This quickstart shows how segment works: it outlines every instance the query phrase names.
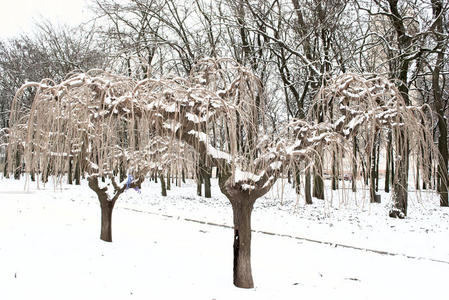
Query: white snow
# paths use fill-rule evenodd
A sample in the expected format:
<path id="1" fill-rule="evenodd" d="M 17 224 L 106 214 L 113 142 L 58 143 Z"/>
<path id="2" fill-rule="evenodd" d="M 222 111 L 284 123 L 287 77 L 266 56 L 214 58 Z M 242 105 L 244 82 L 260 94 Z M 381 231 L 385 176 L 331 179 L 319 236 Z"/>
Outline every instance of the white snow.
<path id="1" fill-rule="evenodd" d="M 282 162 L 280 161 L 276 161 L 270 164 L 270 168 L 273 170 L 277 170 L 281 168 L 282 164 Z"/>
<path id="2" fill-rule="evenodd" d="M 256 202 L 252 218 L 252 264 L 255 288 L 248 290 L 235 288 L 232 284 L 232 256 L 233 230 L 227 226 L 232 225 L 232 210 L 229 202 L 220 192 L 214 180 L 211 200 L 196 196 L 196 184 L 190 181 L 180 188 L 172 185 L 167 197 L 160 196 L 160 185 L 146 181 L 142 187 L 142 195 L 130 189 L 118 200 L 113 216 L 113 243 L 106 243 L 99 240 L 100 212 L 97 198 L 84 181 L 81 186 L 63 185 L 55 191 L 51 183 L 37 191 L 35 184 L 30 184 L 30 192 L 23 192 L 24 180 L 0 179 L 0 298 L 10 300 L 35 298 L 48 300 L 59 299 L 285 299 L 446 299 L 449 271 L 449 209 L 439 207 L 437 194 L 426 192 L 420 194 L 410 193 L 409 216 L 404 220 L 391 219 L 386 216 L 389 202 L 385 193 L 381 193 L 383 203 L 369 204 L 368 191 L 362 189 L 356 194 L 349 193 L 346 197 L 326 189 L 327 202 L 315 199 L 313 205 L 303 205 L 303 198 L 297 199 L 291 186 L 278 182 L 270 193 Z M 351 246 L 395 253 L 400 255 L 385 255 L 343 247 L 341 245 Z M 315 243 L 305 239 L 325 241 L 331 244 Z"/>
<path id="3" fill-rule="evenodd" d="M 232 156 L 231 155 L 227 153 L 217 149 L 210 144 L 208 136 L 203 132 L 199 132 L 194 130 L 189 130 L 188 134 L 195 136 L 199 141 L 205 144 L 207 149 L 207 153 L 211 155 L 213 158 L 226 160 L 227 162 L 231 162 L 232 158 Z"/>
<path id="4" fill-rule="evenodd" d="M 235 183 L 242 182 L 249 180 L 255 182 L 259 181 L 260 179 L 263 175 L 263 173 L 259 175 L 254 174 L 250 172 L 244 171 L 238 168 L 236 168 L 234 175 L 234 181 Z"/>

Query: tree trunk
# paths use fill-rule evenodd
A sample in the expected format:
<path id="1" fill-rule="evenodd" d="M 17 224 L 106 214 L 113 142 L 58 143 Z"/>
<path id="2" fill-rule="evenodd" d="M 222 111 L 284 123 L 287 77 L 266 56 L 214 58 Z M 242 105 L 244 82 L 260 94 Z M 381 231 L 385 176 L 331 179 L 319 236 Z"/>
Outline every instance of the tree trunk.
<path id="1" fill-rule="evenodd" d="M 19 178 L 20 180 L 21 170 L 21 164 L 19 151 L 16 151 L 15 162 L 14 179 L 18 180 Z"/>
<path id="2" fill-rule="evenodd" d="M 356 139 L 357 138 L 353 137 L 353 155 L 352 174 L 352 192 L 357 192 L 357 185 L 356 185 L 358 173 L 357 166 L 357 144 Z"/>
<path id="3" fill-rule="evenodd" d="M 324 184 L 322 176 L 322 170 L 321 166 L 317 166 L 317 164 L 314 169 L 315 171 L 314 177 L 314 181 L 313 196 L 319 199 L 325 200 L 324 199 Z"/>
<path id="4" fill-rule="evenodd" d="M 68 173 L 68 184 L 73 184 L 72 170 L 73 168 L 73 158 L 70 158 L 68 164 L 69 164 Z"/>
<path id="5" fill-rule="evenodd" d="M 233 273 L 234 285 L 241 288 L 254 288 L 251 266 L 251 215 L 253 207 L 252 202 L 244 198 L 238 198 L 231 201 L 233 210 L 234 230 L 234 243 L 233 248 L 234 252 L 233 269 Z"/>
<path id="6" fill-rule="evenodd" d="M 80 182 L 81 180 L 80 163 L 78 158 L 75 165 L 75 175 L 74 173 L 75 179 L 75 183 L 76 185 L 80 185 L 81 184 Z"/>
<path id="7" fill-rule="evenodd" d="M 162 172 L 160 172 L 160 176 L 161 188 L 161 193 L 163 197 L 167 196 L 167 192 L 165 180 Z"/>
<path id="8" fill-rule="evenodd" d="M 295 190 L 296 194 L 300 195 L 300 172 L 298 167 L 295 167 Z"/>
<path id="9" fill-rule="evenodd" d="M 123 162 L 121 162 L 120 165 L 120 182 L 123 182 L 126 178 L 127 177 L 126 170 L 125 170 Z"/>
<path id="10" fill-rule="evenodd" d="M 5 178 L 9 178 L 8 167 L 8 159 L 5 159 L 3 170 L 3 175 Z M 9 157 L 8 156 L 8 152 L 5 153 L 5 158 Z"/>
<path id="11" fill-rule="evenodd" d="M 407 185 L 408 177 L 408 149 L 407 136 L 405 132 L 402 131 L 397 134 L 398 136 L 397 147 L 396 151 L 397 155 L 397 160 L 395 165 L 396 169 L 393 187 L 393 206 L 389 213 L 389 216 L 395 218 L 400 218 L 401 219 L 407 217 L 408 194 L 407 190 L 408 184 Z"/>
<path id="12" fill-rule="evenodd" d="M 416 190 L 420 190 L 420 163 L 418 157 L 416 160 L 416 175 L 415 188 Z"/>
<path id="13" fill-rule="evenodd" d="M 378 135 L 378 139 L 376 153 L 376 157 L 375 174 L 375 191 L 378 192 L 379 188 L 379 169 L 380 151 L 380 135 Z"/>
<path id="14" fill-rule="evenodd" d="M 202 171 L 202 177 L 204 181 L 204 192 L 205 198 L 211 198 L 211 180 L 210 182 L 211 176 L 211 168 L 208 168 L 204 167 Z"/>
<path id="15" fill-rule="evenodd" d="M 171 190 L 171 182 L 170 178 L 171 174 L 170 168 L 167 172 L 167 176 L 166 181 L 167 181 L 166 186 L 166 190 Z"/>
<path id="16" fill-rule="evenodd" d="M 113 202 L 106 199 L 100 199 L 101 213 L 101 232 L 100 239 L 107 242 L 112 242 L 112 220 Z"/>
<path id="17" fill-rule="evenodd" d="M 388 134 L 387 140 L 386 157 L 386 162 L 385 181 L 385 192 L 388 193 L 390 192 L 390 162 L 392 158 L 392 139 L 391 130 Z"/>
<path id="18" fill-rule="evenodd" d="M 305 175 L 305 200 L 306 204 L 313 204 L 312 198 L 311 195 L 311 178 L 310 169 L 307 169 Z"/>
<path id="19" fill-rule="evenodd" d="M 201 171 L 198 169 L 201 167 L 198 167 L 196 176 L 197 190 L 197 194 L 198 196 L 202 196 L 202 180 Z"/>
<path id="20" fill-rule="evenodd" d="M 377 195 L 376 190 L 376 172 L 377 152 L 376 154 L 377 146 L 376 147 L 377 140 L 376 137 L 373 143 L 371 151 L 370 164 L 370 176 L 369 174 L 370 182 L 370 187 L 369 185 L 370 193 L 370 203 L 380 203 L 380 195 Z M 377 134 L 374 136 L 377 137 Z"/>

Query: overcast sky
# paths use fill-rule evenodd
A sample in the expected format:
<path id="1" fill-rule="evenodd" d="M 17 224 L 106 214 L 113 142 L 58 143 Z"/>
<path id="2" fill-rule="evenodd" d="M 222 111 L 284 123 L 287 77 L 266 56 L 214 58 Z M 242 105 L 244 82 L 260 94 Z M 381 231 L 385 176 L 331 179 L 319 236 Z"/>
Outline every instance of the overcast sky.
<path id="1" fill-rule="evenodd" d="M 39 20 L 41 16 L 54 22 L 65 23 L 72 25 L 78 24 L 88 19 L 86 5 L 89 0 L 8 0 L 2 2 L 0 10 L 0 39 L 11 37 L 19 34 L 22 32 L 28 32 L 32 31 L 33 20 Z"/>

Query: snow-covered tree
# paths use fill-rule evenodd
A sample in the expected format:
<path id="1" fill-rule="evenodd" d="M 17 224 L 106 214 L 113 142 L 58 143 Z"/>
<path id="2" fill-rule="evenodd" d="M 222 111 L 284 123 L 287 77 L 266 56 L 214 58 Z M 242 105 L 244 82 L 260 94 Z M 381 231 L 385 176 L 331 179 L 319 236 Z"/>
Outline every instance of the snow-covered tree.
<path id="1" fill-rule="evenodd" d="M 98 195 L 101 203 L 112 206 L 125 188 L 124 182 L 117 184 L 113 176 L 121 162 L 136 179 L 130 185 L 138 185 L 149 168 L 162 166 L 154 163 L 163 161 L 154 154 L 167 152 L 182 157 L 181 146 L 192 149 L 205 164 L 219 168 L 219 188 L 232 204 L 234 228 L 234 285 L 248 289 L 254 286 L 251 268 L 251 215 L 255 201 L 268 192 L 279 177 L 286 173 L 291 167 L 297 169 L 301 162 L 308 168 L 315 162 L 324 159 L 319 154 L 340 153 L 340 160 L 353 160 L 351 143 L 356 135 L 369 135 L 384 129 L 391 129 L 394 133 L 397 173 L 407 170 L 403 146 L 405 137 L 421 146 L 430 140 L 421 108 L 407 106 L 394 84 L 380 77 L 368 79 L 352 74 L 346 74 L 328 82 L 319 92 L 308 120 L 294 120 L 272 134 L 265 119 L 264 90 L 257 77 L 248 69 L 229 59 L 208 59 L 198 61 L 187 78 L 174 77 L 150 78 L 135 82 L 128 78 L 102 73 L 98 75 L 91 73 L 77 75 L 58 85 L 51 86 L 45 81 L 39 84 L 28 84 L 38 86 L 37 97 L 27 119 L 26 127 L 21 121 L 16 124 L 28 129 L 25 138 L 22 130 L 10 130 L 10 145 L 15 145 L 18 138 L 23 138 L 26 172 L 49 165 L 54 172 L 65 172 L 70 156 L 88 163 L 86 169 L 90 175 L 88 184 Z M 99 181 L 99 177 L 109 177 L 114 191 L 109 195 L 105 186 Z M 406 193 L 406 186 L 402 181 L 394 185 L 395 193 Z M 406 214 L 406 207 L 395 207 L 400 217 Z M 159 143 L 157 136 L 169 142 Z M 10 120 L 17 120 L 14 111 Z"/>
<path id="2" fill-rule="evenodd" d="M 14 161 L 21 161 L 16 157 L 22 157 L 27 174 L 41 174 L 44 181 L 50 175 L 60 179 L 66 174 L 79 176 L 87 174 L 89 186 L 97 195 L 101 206 L 101 240 L 112 241 L 111 224 L 112 210 L 119 197 L 126 189 L 140 186 L 146 173 L 153 170 L 160 170 L 167 161 L 167 154 L 176 147 L 154 150 L 155 136 L 148 118 L 144 112 L 145 103 L 132 95 L 135 84 L 130 78 L 113 75 L 100 70 L 75 75 L 56 85 L 52 80 L 44 80 L 39 83 L 33 82 L 25 84 L 16 94 L 11 115 L 12 126 L 8 132 L 9 143 L 8 156 L 10 171 L 15 167 Z M 15 110 L 24 90 L 35 87 L 36 93 L 31 109 L 26 112 Z M 117 182 L 116 175 L 120 172 L 122 181 Z M 166 151 L 161 156 L 159 151 Z"/>
<path id="3" fill-rule="evenodd" d="M 403 99 L 394 84 L 382 78 L 365 79 L 356 75 L 346 75 L 333 80 L 319 92 L 313 113 L 322 115 L 320 124 L 312 113 L 309 121 L 296 120 L 286 126 L 280 135 L 270 136 L 264 118 L 263 90 L 257 78 L 247 69 L 228 59 L 204 59 L 197 64 L 188 78 L 169 78 L 162 80 L 147 79 L 140 82 L 135 89 L 136 97 L 148 103 L 145 111 L 155 123 L 155 128 L 170 129 L 172 138 L 183 141 L 195 149 L 206 161 L 218 167 L 220 171 L 219 184 L 221 191 L 231 201 L 234 223 L 234 285 L 247 288 L 253 286 L 250 258 L 251 248 L 251 214 L 255 201 L 269 191 L 277 178 L 291 167 L 304 160 L 309 167 L 318 154 L 339 149 L 343 155 L 356 134 L 363 132 L 370 135 L 381 128 L 390 128 L 395 134 L 398 173 L 406 170 L 401 142 L 406 134 L 417 143 L 428 142 L 429 135 L 422 123 L 426 121 L 419 108 L 405 106 Z M 395 193 L 406 192 L 404 182 L 398 182 L 395 186 Z M 344 158 L 351 159 L 351 150 Z M 402 207 L 398 207 L 399 212 L 403 211 Z"/>

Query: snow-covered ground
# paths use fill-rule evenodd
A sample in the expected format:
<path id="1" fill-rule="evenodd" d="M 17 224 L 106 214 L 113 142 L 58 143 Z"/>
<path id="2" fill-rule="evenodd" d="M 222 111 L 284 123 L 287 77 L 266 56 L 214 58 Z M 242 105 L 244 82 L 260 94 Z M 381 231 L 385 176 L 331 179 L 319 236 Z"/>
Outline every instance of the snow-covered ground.
<path id="1" fill-rule="evenodd" d="M 55 190 L 51 183 L 38 191 L 33 183 L 28 192 L 24 191 L 24 180 L 0 179 L 0 299 L 272 299 L 447 299 L 447 282 L 449 278 L 449 209 L 439 207 L 437 196 L 430 192 L 410 193 L 409 216 L 404 220 L 389 219 L 387 215 L 389 205 L 388 194 L 382 194 L 382 204 L 369 204 L 367 191 L 360 190 L 358 194 L 326 191 L 327 202 L 314 199 L 315 204 L 304 206 L 302 197 L 297 198 L 290 185 L 280 183 L 266 196 L 258 200 L 253 215 L 252 263 L 255 288 L 248 290 L 235 288 L 232 284 L 232 212 L 228 201 L 219 191 L 214 181 L 213 199 L 196 196 L 196 186 L 191 182 L 179 188 L 173 186 L 167 197 L 160 196 L 160 185 L 148 181 L 144 182 L 141 195 L 133 190 L 127 191 L 118 201 L 113 214 L 113 244 L 100 241 L 100 212 L 97 198 L 84 181 L 82 186 L 62 185 Z M 370 250 L 389 253 L 397 255 L 383 255 Z"/>

